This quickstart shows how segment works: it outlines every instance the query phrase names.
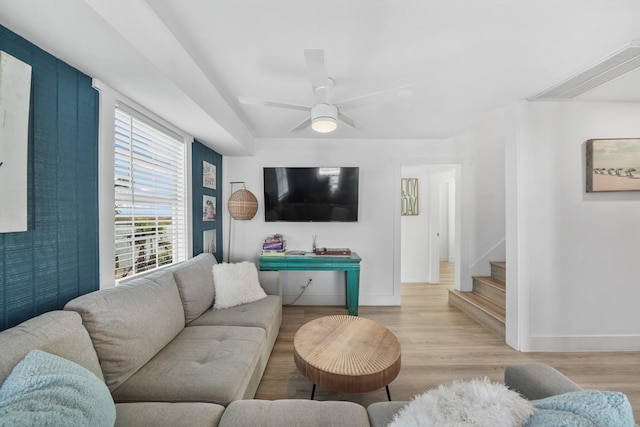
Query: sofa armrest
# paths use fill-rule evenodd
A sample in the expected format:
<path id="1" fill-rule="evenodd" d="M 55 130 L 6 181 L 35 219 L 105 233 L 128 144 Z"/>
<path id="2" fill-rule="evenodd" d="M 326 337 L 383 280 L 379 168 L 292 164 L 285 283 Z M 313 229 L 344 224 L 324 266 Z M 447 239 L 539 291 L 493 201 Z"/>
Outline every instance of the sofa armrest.
<path id="1" fill-rule="evenodd" d="M 280 278 L 280 275 L 278 271 L 259 271 L 259 280 L 260 284 L 268 295 L 276 295 L 282 297 L 282 286 Z"/>
<path id="2" fill-rule="evenodd" d="M 410 402 L 406 401 L 391 401 L 389 402 L 377 402 L 372 404 L 367 407 L 367 410 L 371 427 L 385 427 L 392 421 L 396 413 Z"/>
<path id="3" fill-rule="evenodd" d="M 549 365 L 538 363 L 529 363 L 525 364 L 516 364 L 508 365 L 505 369 L 505 385 L 511 389 L 519 393 L 528 400 L 542 399 L 547 397 L 564 393 L 582 390 L 582 388 L 558 371 Z"/>

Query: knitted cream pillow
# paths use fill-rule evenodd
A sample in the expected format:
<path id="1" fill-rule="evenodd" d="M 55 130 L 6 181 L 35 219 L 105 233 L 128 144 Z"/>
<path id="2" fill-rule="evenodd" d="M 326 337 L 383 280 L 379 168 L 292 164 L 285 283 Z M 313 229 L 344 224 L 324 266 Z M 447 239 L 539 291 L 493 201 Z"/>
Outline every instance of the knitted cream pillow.
<path id="1" fill-rule="evenodd" d="M 16 365 L 9 376 L 0 388 L 0 425 L 17 427 L 44 426 L 113 426 L 116 418 L 116 409 L 109 390 L 104 382 L 87 369 L 67 359 L 39 350 L 32 350 Z"/>
<path id="2" fill-rule="evenodd" d="M 213 266 L 213 276 L 215 292 L 214 309 L 224 309 L 256 301 L 267 297 L 267 295 L 259 283 L 257 270 L 254 264 L 246 261 L 241 263 L 231 264 L 229 263 L 217 264 Z"/>

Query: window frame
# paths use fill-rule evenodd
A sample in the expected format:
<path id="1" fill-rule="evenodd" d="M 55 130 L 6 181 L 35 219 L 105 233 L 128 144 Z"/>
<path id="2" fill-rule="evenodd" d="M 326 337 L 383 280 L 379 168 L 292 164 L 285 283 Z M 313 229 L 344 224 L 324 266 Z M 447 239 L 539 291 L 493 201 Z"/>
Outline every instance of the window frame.
<path id="1" fill-rule="evenodd" d="M 185 214 L 183 259 L 189 259 L 192 255 L 192 200 L 191 153 L 193 137 L 187 134 L 165 120 L 112 89 L 97 79 L 93 79 L 93 86 L 99 93 L 100 100 L 99 105 L 99 207 L 100 277 L 100 289 L 109 288 L 129 279 L 129 276 L 116 281 L 115 274 L 115 215 L 114 172 L 115 152 L 114 148 L 115 136 L 115 116 L 116 106 L 120 105 L 126 112 L 132 112 L 147 121 L 154 122 L 179 137 L 184 143 L 185 156 L 184 169 L 184 210 Z M 169 264 L 130 276 L 133 277 L 173 265 Z"/>

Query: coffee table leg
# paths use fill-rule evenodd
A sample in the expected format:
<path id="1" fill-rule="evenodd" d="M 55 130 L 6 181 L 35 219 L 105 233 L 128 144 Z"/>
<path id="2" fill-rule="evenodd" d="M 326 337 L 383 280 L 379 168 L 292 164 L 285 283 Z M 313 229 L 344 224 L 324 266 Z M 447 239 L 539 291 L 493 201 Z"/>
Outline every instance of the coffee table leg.
<path id="1" fill-rule="evenodd" d="M 391 401 L 390 390 L 389 391 L 389 387 L 387 384 L 386 389 L 388 400 L 389 401 Z"/>
<path id="2" fill-rule="evenodd" d="M 310 400 L 313 400 L 314 398 L 316 388 L 316 384 L 314 382 L 312 389 L 311 396 Z"/>

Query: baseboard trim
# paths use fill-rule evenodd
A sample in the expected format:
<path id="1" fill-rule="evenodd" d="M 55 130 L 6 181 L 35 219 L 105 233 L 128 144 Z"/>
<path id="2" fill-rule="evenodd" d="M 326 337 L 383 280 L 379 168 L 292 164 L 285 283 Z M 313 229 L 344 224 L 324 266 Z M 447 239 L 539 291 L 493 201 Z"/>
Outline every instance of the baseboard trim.
<path id="1" fill-rule="evenodd" d="M 525 352 L 589 352 L 612 351 L 640 351 L 640 335 L 619 335 L 613 336 L 609 335 L 605 336 L 590 335 L 588 336 L 532 336 L 527 340 L 523 340 L 523 345 L 520 351 Z"/>
<path id="2" fill-rule="evenodd" d="M 337 306 L 344 305 L 345 302 L 344 295 L 303 295 L 298 300 L 295 305 L 318 305 Z M 401 300 L 400 296 L 386 295 L 359 295 L 359 306 L 397 306 L 401 305 Z M 283 305 L 288 305 L 295 299 L 297 295 L 283 295 Z"/>

